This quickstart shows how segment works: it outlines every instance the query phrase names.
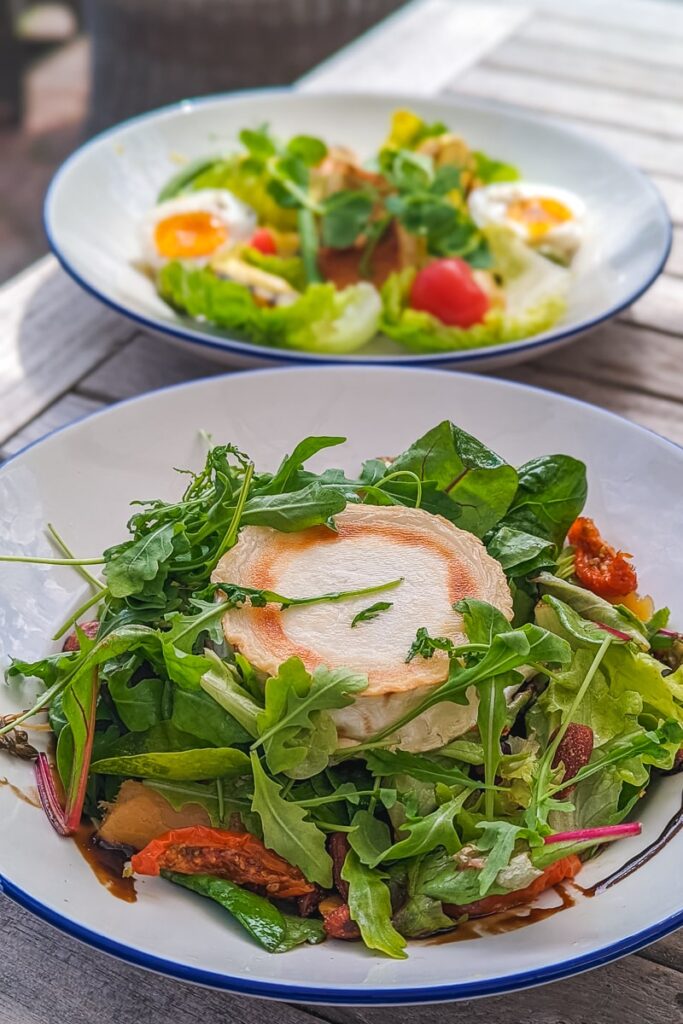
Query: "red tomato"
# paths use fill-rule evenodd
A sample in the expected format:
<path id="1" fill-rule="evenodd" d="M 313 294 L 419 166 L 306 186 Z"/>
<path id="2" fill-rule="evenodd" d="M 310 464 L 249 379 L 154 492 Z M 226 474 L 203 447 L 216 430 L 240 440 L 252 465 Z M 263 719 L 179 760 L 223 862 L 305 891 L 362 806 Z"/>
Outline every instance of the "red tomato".
<path id="1" fill-rule="evenodd" d="M 249 246 L 267 255 L 273 255 L 277 254 L 277 246 L 272 232 L 267 228 L 258 228 L 254 233 L 249 242 Z"/>
<path id="2" fill-rule="evenodd" d="M 457 258 L 444 258 L 433 261 L 416 274 L 411 291 L 410 302 L 411 308 L 429 313 L 446 325 L 467 328 L 482 321 L 490 306 L 489 298 L 475 280 L 471 268 L 464 260 Z"/>

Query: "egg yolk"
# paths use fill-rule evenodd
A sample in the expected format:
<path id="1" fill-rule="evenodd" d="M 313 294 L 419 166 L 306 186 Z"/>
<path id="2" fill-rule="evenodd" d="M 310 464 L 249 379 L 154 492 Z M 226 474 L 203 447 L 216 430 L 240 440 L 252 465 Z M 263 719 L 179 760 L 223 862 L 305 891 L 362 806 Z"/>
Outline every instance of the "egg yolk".
<path id="1" fill-rule="evenodd" d="M 555 227 L 573 218 L 572 211 L 564 204 L 555 198 L 537 196 L 515 198 L 507 207 L 506 217 L 523 225 L 531 239 L 540 239 Z"/>
<path id="2" fill-rule="evenodd" d="M 224 223 L 217 216 L 205 211 L 197 211 L 176 214 L 158 222 L 155 228 L 154 239 L 158 253 L 163 257 L 169 259 L 187 259 L 208 256 L 221 246 L 228 238 L 228 232 Z"/>

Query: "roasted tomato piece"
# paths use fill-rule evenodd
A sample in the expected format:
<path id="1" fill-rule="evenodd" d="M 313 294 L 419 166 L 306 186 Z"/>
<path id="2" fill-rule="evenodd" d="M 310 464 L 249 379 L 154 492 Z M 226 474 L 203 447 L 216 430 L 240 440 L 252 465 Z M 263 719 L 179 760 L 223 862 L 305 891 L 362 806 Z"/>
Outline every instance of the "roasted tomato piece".
<path id="1" fill-rule="evenodd" d="M 488 896 L 467 905 L 458 905 L 444 904 L 444 912 L 456 918 L 466 914 L 470 917 L 479 917 L 488 915 L 531 902 L 541 893 L 562 881 L 576 876 L 582 866 L 581 860 L 574 854 L 557 861 L 548 868 L 526 888 L 508 893 Z"/>
<path id="2" fill-rule="evenodd" d="M 78 624 L 78 627 L 88 638 L 93 639 L 95 638 L 99 629 L 99 621 L 97 620 L 83 622 Z M 79 639 L 77 633 L 74 631 L 67 636 L 62 649 L 65 652 L 79 651 L 80 647 Z"/>
<path id="3" fill-rule="evenodd" d="M 567 541 L 575 548 L 575 574 L 583 586 L 599 596 L 609 600 L 625 597 L 637 590 L 638 581 L 635 569 L 628 560 L 630 556 L 624 552 L 618 551 L 604 541 L 592 519 L 585 517 L 579 517 L 570 528 Z"/>
<path id="4" fill-rule="evenodd" d="M 357 924 L 351 918 L 349 904 L 336 897 L 329 897 L 321 901 L 318 909 L 323 917 L 323 926 L 327 936 L 347 941 L 354 941 L 361 938 L 361 934 Z"/>
<path id="5" fill-rule="evenodd" d="M 162 869 L 185 874 L 208 874 L 224 878 L 277 898 L 295 898 L 314 892 L 316 887 L 307 881 L 300 870 L 264 846 L 259 839 L 248 833 L 239 833 L 201 826 L 196 826 L 170 831 L 149 843 L 145 848 L 131 858 L 131 867 L 136 874 L 158 875 Z"/>

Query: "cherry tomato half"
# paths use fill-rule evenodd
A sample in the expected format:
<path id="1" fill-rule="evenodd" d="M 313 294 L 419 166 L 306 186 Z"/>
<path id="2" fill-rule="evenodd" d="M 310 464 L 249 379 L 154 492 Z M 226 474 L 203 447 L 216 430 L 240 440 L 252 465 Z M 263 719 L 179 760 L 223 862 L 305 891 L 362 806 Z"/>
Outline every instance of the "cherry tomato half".
<path id="1" fill-rule="evenodd" d="M 274 236 L 268 228 L 258 228 L 252 236 L 248 244 L 252 248 L 256 249 L 262 253 L 268 255 L 274 255 L 278 252 Z"/>
<path id="2" fill-rule="evenodd" d="M 464 260 L 457 258 L 444 258 L 433 261 L 417 273 L 412 286 L 410 298 L 411 308 L 429 313 L 447 325 L 466 329 L 482 321 L 490 306 L 490 299 L 473 277 L 472 269 Z"/>

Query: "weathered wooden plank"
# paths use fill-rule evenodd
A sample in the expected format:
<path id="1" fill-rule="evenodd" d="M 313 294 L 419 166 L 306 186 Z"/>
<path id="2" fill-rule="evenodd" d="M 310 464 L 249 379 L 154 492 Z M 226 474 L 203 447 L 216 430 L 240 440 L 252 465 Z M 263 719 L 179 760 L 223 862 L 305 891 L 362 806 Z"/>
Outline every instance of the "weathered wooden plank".
<path id="1" fill-rule="evenodd" d="M 133 339 L 81 380 L 78 386 L 79 393 L 95 399 L 113 401 L 139 394 L 158 388 L 227 371 L 226 366 L 204 357 L 199 349 L 189 346 L 181 347 L 154 336 L 139 332 Z"/>
<path id="2" fill-rule="evenodd" d="M 0 897 L 0 920 L 2 924 L 2 956 L 0 960 L 0 989 L 3 993 L 0 1009 L 0 1024 L 54 1024 L 58 1021 L 73 1024 L 113 1023 L 180 1024 L 259 1024 L 277 1018 L 283 1024 L 311 1024 L 316 1019 L 311 1012 L 281 1004 L 275 1006 L 256 999 L 246 999 L 172 980 L 150 972 L 145 972 L 85 946 L 32 917 L 5 897 Z"/>
<path id="3" fill-rule="evenodd" d="M 683 971 L 683 928 L 662 940 L 642 950 L 638 955 L 646 959 L 678 971 Z"/>
<path id="4" fill-rule="evenodd" d="M 133 329 L 124 320 L 107 310 L 77 287 L 58 266 L 53 257 L 46 257 L 0 289 L 0 444 L 30 421 L 55 399 L 70 389 L 80 377 L 131 336 Z"/>
<path id="5" fill-rule="evenodd" d="M 565 372 L 574 376 L 587 378 L 595 382 L 601 381 L 610 386 L 644 392 L 679 403 L 681 396 L 680 369 L 683 358 L 683 337 L 648 330 L 621 321 L 612 321 L 569 345 L 536 361 L 535 366 L 542 370 L 557 373 Z"/>
<path id="6" fill-rule="evenodd" d="M 423 0 L 409 6 L 341 51 L 300 80 L 299 87 L 307 91 L 321 91 L 339 89 L 358 91 L 408 91 L 416 95 L 433 95 L 459 72 L 473 64 L 523 22 L 530 12 L 528 6 L 484 0 L 474 3 L 453 3 L 449 0 Z"/>
<path id="7" fill-rule="evenodd" d="M 683 980 L 679 972 L 638 957 L 630 957 L 576 978 L 558 982 L 543 987 L 488 999 L 471 1001 L 445 1006 L 419 1006 L 398 1012 L 395 1008 L 351 1008 L 315 1007 L 316 1014 L 332 1024 L 394 1024 L 398 1019 L 415 1024 L 490 1024 L 495 1021 L 526 1022 L 530 1024 L 586 1024 L 590 1021 L 599 1024 L 678 1024 L 683 1018 Z M 453 954 L 454 975 L 457 975 L 457 945 Z"/>
<path id="8" fill-rule="evenodd" d="M 594 31 L 603 28 L 611 32 L 616 28 L 628 31 L 656 33 L 683 38 L 683 13 L 678 5 L 667 0 L 621 0 L 617 3 L 612 0 L 572 0 L 571 4 L 558 5 L 557 0 L 534 0 L 535 9 L 546 12 L 559 22 L 571 21 L 590 26 Z"/>
<path id="9" fill-rule="evenodd" d="M 613 88 L 556 80 L 517 71 L 494 68 L 482 63 L 463 73 L 456 81 L 457 92 L 493 100 L 500 100 L 548 113 L 580 118 L 589 121 L 639 129 L 644 132 L 679 139 L 683 138 L 683 103 L 634 94 L 626 100 L 623 93 Z M 682 52 L 683 45 L 677 44 Z"/>
<path id="10" fill-rule="evenodd" d="M 657 187 L 668 208 L 672 220 L 674 224 L 683 224 L 683 178 L 678 178 L 657 174 L 650 175 L 653 182 Z"/>
<path id="11" fill-rule="evenodd" d="M 486 57 L 486 66 L 502 70 L 520 71 L 553 79 L 598 86 L 646 96 L 655 96 L 666 100 L 675 99 L 683 101 L 683 70 L 679 67 L 658 66 L 635 62 L 629 58 L 564 46 L 559 38 L 557 46 L 541 47 L 536 42 L 516 37 L 507 39 Z M 630 102 L 625 96 L 624 103 Z"/>
<path id="12" fill-rule="evenodd" d="M 2 449 L 2 456 L 6 457 L 19 451 L 27 445 L 49 433 L 81 418 L 104 407 L 105 403 L 80 396 L 72 393 L 65 395 L 5 442 Z"/>
<path id="13" fill-rule="evenodd" d="M 628 390 L 619 385 L 614 386 L 608 381 L 590 380 L 563 370 L 554 370 L 536 363 L 532 363 L 525 366 L 515 367 L 498 374 L 508 379 L 518 380 L 539 387 L 571 396 L 617 413 L 642 425 L 683 446 L 683 404 L 644 393 Z"/>
<path id="14" fill-rule="evenodd" d="M 673 239 L 671 252 L 667 263 L 666 270 L 667 274 L 676 275 L 683 275 L 683 228 L 675 225 L 673 233 Z"/>
<path id="15" fill-rule="evenodd" d="M 662 275 L 657 280 L 641 299 L 624 314 L 624 318 L 630 322 L 676 334 L 683 334 L 683 290 L 679 278 Z"/>
<path id="16" fill-rule="evenodd" d="M 554 5 L 551 13 L 540 12 L 524 24 L 519 31 L 520 37 L 550 48 L 556 45 L 575 47 L 582 50 L 599 52 L 607 55 L 628 58 L 634 61 L 679 68 L 681 59 L 680 11 L 670 4 L 670 24 L 658 31 L 651 31 L 642 25 L 624 28 L 619 25 L 618 20 L 622 4 L 612 4 L 617 23 L 601 26 L 591 19 L 574 22 L 563 15 L 571 5 L 562 5 L 562 16 L 558 16 L 558 6 Z"/>
<path id="17" fill-rule="evenodd" d="M 556 113 L 553 119 L 612 148 L 624 158 L 649 173 L 658 173 L 674 176 L 681 175 L 683 167 L 683 142 L 673 139 L 604 124 L 595 124 L 575 118 L 565 117 Z M 457 79 L 453 86 L 457 93 Z"/>

